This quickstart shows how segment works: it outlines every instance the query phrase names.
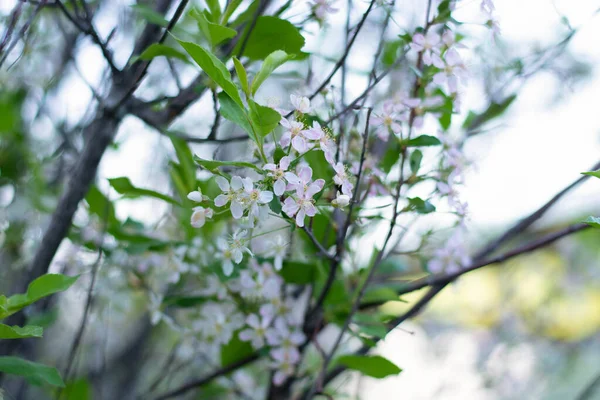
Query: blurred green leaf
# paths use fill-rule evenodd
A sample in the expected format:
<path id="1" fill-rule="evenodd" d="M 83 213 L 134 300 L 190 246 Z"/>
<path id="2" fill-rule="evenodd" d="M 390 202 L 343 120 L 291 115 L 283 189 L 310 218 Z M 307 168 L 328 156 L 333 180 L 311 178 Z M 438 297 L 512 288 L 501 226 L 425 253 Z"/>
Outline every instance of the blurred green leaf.
<path id="1" fill-rule="evenodd" d="M 392 375 L 397 375 L 403 370 L 384 357 L 376 355 L 345 355 L 337 358 L 335 364 L 344 366 L 350 369 L 358 371 L 368 376 L 380 379 Z"/>
<path id="2" fill-rule="evenodd" d="M 596 170 L 598 171 L 582 172 L 583 175 L 593 176 L 592 177 L 600 178 L 600 170 Z"/>
<path id="3" fill-rule="evenodd" d="M 0 356 L 0 371 L 4 373 L 21 376 L 25 378 L 30 383 L 37 386 L 40 386 L 45 383 L 53 386 L 64 387 L 64 383 L 56 368 L 14 357 L 8 356 Z"/>
<path id="4" fill-rule="evenodd" d="M 316 265 L 313 263 L 308 263 L 296 261 L 292 261 L 284 260 L 282 268 L 279 273 L 282 277 L 287 283 L 304 285 L 312 283 L 316 280 L 317 276 L 316 271 Z"/>
<path id="5" fill-rule="evenodd" d="M 0 339 L 17 339 L 37 337 L 42 337 L 43 333 L 42 327 L 29 325 L 23 327 L 15 326 L 11 326 L 0 324 Z"/>
<path id="6" fill-rule="evenodd" d="M 221 366 L 225 367 L 236 362 L 241 360 L 249 356 L 253 353 L 252 345 L 248 342 L 241 341 L 236 333 L 230 341 L 226 344 L 221 347 Z"/>
<path id="7" fill-rule="evenodd" d="M 590 216 L 583 222 L 595 228 L 600 228 L 600 217 L 594 217 Z"/>
<path id="8" fill-rule="evenodd" d="M 86 378 L 82 378 L 73 381 L 67 382 L 66 386 L 64 390 L 64 400 L 92 400 L 92 390 L 91 386 L 89 382 Z M 61 395 L 61 400 L 63 397 Z"/>
<path id="9" fill-rule="evenodd" d="M 143 4 L 135 4 L 130 7 L 134 10 L 135 14 L 136 13 L 150 23 L 156 25 L 163 27 L 167 27 L 169 23 L 163 16 L 148 6 Z"/>
<path id="10" fill-rule="evenodd" d="M 418 213 L 423 214 L 427 214 L 435 211 L 436 210 L 435 206 L 428 201 L 422 199 L 418 197 L 413 197 L 415 198 L 409 198 L 409 203 L 410 209 L 415 211 Z"/>
<path id="11" fill-rule="evenodd" d="M 150 197 L 158 199 L 174 205 L 179 205 L 181 204 L 169 196 L 152 190 L 135 187 L 130 181 L 128 177 L 120 177 L 116 178 L 108 179 L 110 184 L 118 193 L 128 197 L 134 198 L 139 197 Z"/>
<path id="12" fill-rule="evenodd" d="M 238 57 L 233 57 L 233 60 L 236 72 L 242 88 L 247 97 L 250 97 L 250 92 L 248 80 L 247 73 L 244 67 L 241 62 L 236 58 Z"/>
<path id="13" fill-rule="evenodd" d="M 411 171 L 413 174 L 417 174 L 420 167 L 422 161 L 423 155 L 421 151 L 417 149 L 413 151 L 410 157 L 409 162 L 410 167 Z"/>
<path id="14" fill-rule="evenodd" d="M 180 59 L 181 60 L 187 63 L 190 63 L 188 57 L 183 53 L 169 46 L 163 44 L 153 43 L 147 48 L 137 57 L 131 60 L 134 62 L 138 59 L 145 60 L 150 60 L 156 57 L 162 56 Z"/>
<path id="15" fill-rule="evenodd" d="M 514 101 L 518 95 L 515 94 L 508 97 L 501 102 L 497 103 L 492 102 L 489 106 L 483 113 L 479 114 L 474 113 L 470 113 L 466 119 L 463 124 L 463 128 L 467 130 L 474 130 L 480 127 L 486 123 L 502 115 Z"/>
<path id="16" fill-rule="evenodd" d="M 408 147 L 436 146 L 441 144 L 441 143 L 439 139 L 433 136 L 427 135 L 422 135 L 404 142 L 402 143 Z"/>
<path id="17" fill-rule="evenodd" d="M 41 276 L 30 283 L 25 294 L 19 294 L 9 297 L 6 302 L 6 311 L 1 313 L 0 318 L 4 318 L 37 301 L 42 298 L 67 289 L 77 280 L 79 276 L 67 276 L 60 274 L 47 274 Z"/>
<path id="18" fill-rule="evenodd" d="M 210 171 L 215 172 L 220 167 L 236 167 L 251 168 L 261 172 L 261 169 L 257 165 L 247 162 L 225 161 L 206 160 L 196 156 L 194 158 L 197 164 Z"/>

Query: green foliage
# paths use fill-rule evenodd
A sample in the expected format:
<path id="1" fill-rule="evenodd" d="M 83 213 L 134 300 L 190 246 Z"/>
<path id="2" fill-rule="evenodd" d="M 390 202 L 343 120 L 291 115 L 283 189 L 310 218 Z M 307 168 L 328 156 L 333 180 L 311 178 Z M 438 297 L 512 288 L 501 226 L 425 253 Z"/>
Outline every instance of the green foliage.
<path id="1" fill-rule="evenodd" d="M 277 68 L 282 65 L 289 60 L 295 57 L 293 54 L 288 54 L 284 51 L 280 50 L 276 50 L 276 51 L 268 55 L 264 61 L 260 69 L 253 79 L 251 87 L 251 92 L 253 96 L 262 84 L 273 72 Z"/>
<path id="2" fill-rule="evenodd" d="M 237 104 L 226 92 L 221 92 L 218 96 L 220 107 L 219 111 L 222 117 L 233 122 L 242 128 L 256 144 L 259 140 L 259 139 L 255 132 L 250 119 L 244 107 Z"/>
<path id="3" fill-rule="evenodd" d="M 64 391 L 64 398 L 68 400 L 88 400 L 92 399 L 92 389 L 90 384 L 88 380 L 84 378 L 68 382 L 67 381 Z"/>
<path id="4" fill-rule="evenodd" d="M 226 344 L 221 347 L 221 365 L 226 366 L 232 364 L 245 358 L 249 356 L 253 353 L 253 349 L 250 342 L 241 341 L 236 332 L 230 342 Z"/>
<path id="5" fill-rule="evenodd" d="M 242 101 L 237 88 L 233 82 L 230 74 L 225 65 L 214 55 L 209 51 L 194 43 L 177 40 L 180 44 L 206 74 L 217 84 L 223 89 L 236 104 L 242 108 L 244 108 Z"/>
<path id="6" fill-rule="evenodd" d="M 25 378 L 30 383 L 34 385 L 39 386 L 46 384 L 59 387 L 65 387 L 64 383 L 56 368 L 14 357 L 8 356 L 2 356 L 0 359 L 0 372 L 21 376 Z"/>
<path id="7" fill-rule="evenodd" d="M 109 227 L 114 226 L 119 224 L 119 220 L 117 219 L 114 206 L 108 199 L 96 186 L 92 186 L 86 195 L 85 199 L 88 204 L 89 210 L 90 213 L 96 215 L 101 221 L 105 221 Z"/>
<path id="8" fill-rule="evenodd" d="M 362 298 L 362 302 L 367 303 L 382 303 L 388 301 L 400 301 L 400 298 L 396 291 L 389 287 L 382 286 L 380 287 L 376 287 L 368 288 Z"/>
<path id="9" fill-rule="evenodd" d="M 282 268 L 279 273 L 285 281 L 285 282 L 293 284 L 308 284 L 312 283 L 316 280 L 317 276 L 317 267 L 315 263 L 308 263 L 296 261 L 290 261 L 284 260 Z"/>
<path id="10" fill-rule="evenodd" d="M 226 161 L 206 160 L 201 158 L 195 155 L 194 159 L 198 165 L 212 172 L 218 172 L 218 167 L 238 167 L 251 168 L 255 170 L 260 171 L 259 167 L 251 163 L 245 162 Z"/>
<path id="11" fill-rule="evenodd" d="M 180 59 L 181 60 L 187 63 L 190 63 L 188 57 L 183 53 L 169 46 L 163 44 L 153 43 L 147 48 L 136 58 L 132 59 L 132 63 L 138 59 L 143 60 L 150 60 L 156 57 L 162 56 Z"/>
<path id="12" fill-rule="evenodd" d="M 398 161 L 402 151 L 401 143 L 399 139 L 394 136 L 391 136 L 387 145 L 381 164 L 381 168 L 384 172 L 389 173 L 392 168 Z"/>
<path id="13" fill-rule="evenodd" d="M 600 230 L 600 217 L 596 217 L 590 216 L 583 222 L 595 228 L 599 228 Z"/>
<path id="14" fill-rule="evenodd" d="M 420 214 L 427 214 L 435 211 L 436 210 L 435 206 L 428 201 L 422 199 L 418 197 L 409 198 L 409 210 L 415 211 Z"/>
<path id="15" fill-rule="evenodd" d="M 421 151 L 417 149 L 413 151 L 410 157 L 409 161 L 410 169 L 413 174 L 417 174 L 420 167 L 422 161 L 423 155 Z"/>
<path id="16" fill-rule="evenodd" d="M 0 339 L 17 339 L 38 337 L 42 337 L 43 331 L 42 327 L 36 326 L 24 326 L 26 327 L 12 326 L 12 327 L 4 324 L 0 324 Z"/>
<path id="17" fill-rule="evenodd" d="M 255 131 L 260 135 L 259 138 L 260 143 L 262 143 L 262 139 L 274 130 L 278 125 L 282 117 L 278 112 L 271 108 L 258 104 L 252 100 L 248 100 L 250 107 L 250 118 Z"/>
<path id="18" fill-rule="evenodd" d="M 184 140 L 172 137 L 171 141 L 175 150 L 177 158 L 178 159 L 182 182 L 185 188 L 185 195 L 181 198 L 185 198 L 190 191 L 196 190 L 196 163 L 195 165 L 193 154 L 188 145 Z"/>
<path id="19" fill-rule="evenodd" d="M 132 9 L 149 23 L 163 27 L 167 27 L 169 23 L 162 15 L 158 13 L 150 7 L 146 5 L 142 4 L 136 4 L 131 6 Z"/>
<path id="20" fill-rule="evenodd" d="M 376 355 L 367 355 L 363 356 L 359 355 L 345 355 L 337 358 L 336 360 L 336 364 L 345 366 L 350 369 L 358 371 L 365 375 L 375 378 L 381 379 L 391 375 L 397 375 L 403 370 L 397 366 L 386 358 Z"/>
<path id="21" fill-rule="evenodd" d="M 214 21 L 218 21 L 221 16 L 221 8 L 219 2 L 219 0 L 205 0 L 208 7 L 210 11 L 210 14 Z"/>
<path id="22" fill-rule="evenodd" d="M 152 190 L 135 187 L 130 181 L 128 177 L 120 177 L 118 178 L 113 178 L 108 180 L 110 184 L 118 193 L 130 198 L 145 197 L 150 197 L 158 199 L 174 205 L 180 205 L 177 201 L 169 196 Z"/>
<path id="23" fill-rule="evenodd" d="M 486 123 L 503 115 L 505 112 L 514 101 L 517 96 L 516 94 L 509 96 L 499 103 L 492 102 L 486 110 L 480 114 L 470 112 L 463 124 L 463 128 L 469 131 L 474 130 L 480 127 Z"/>
<path id="24" fill-rule="evenodd" d="M 584 175 L 592 176 L 593 177 L 600 178 L 600 170 L 595 171 L 585 172 L 581 173 Z"/>
<path id="25" fill-rule="evenodd" d="M 416 147 L 433 146 L 442 145 L 439 139 L 433 136 L 427 135 L 422 135 L 417 137 L 403 142 L 404 145 L 408 147 Z"/>
<path id="26" fill-rule="evenodd" d="M 0 319 L 4 318 L 13 314 L 25 307 L 47 296 L 66 290 L 77 280 L 79 276 L 75 276 L 71 277 L 59 274 L 45 274 L 30 283 L 25 294 L 19 294 L 11 296 L 7 299 L 3 296 L 0 297 Z"/>
<path id="27" fill-rule="evenodd" d="M 213 47 L 228 39 L 234 38 L 237 34 L 237 31 L 233 29 L 224 26 L 217 23 L 210 22 L 204 13 L 194 12 L 190 14 L 197 20 L 198 26 L 200 30 L 207 39 L 208 41 Z"/>
<path id="28" fill-rule="evenodd" d="M 262 16 L 257 19 L 256 24 L 252 30 L 248 39 L 242 55 L 243 55 L 253 60 L 266 59 L 268 55 L 277 50 L 282 50 L 289 54 L 299 54 L 305 42 L 305 40 L 296 27 L 288 21 L 270 16 Z M 239 51 L 241 42 L 237 50 Z"/>
<path id="29" fill-rule="evenodd" d="M 233 60 L 236 72 L 242 88 L 247 97 L 250 97 L 250 92 L 247 73 L 244 67 L 241 62 L 236 58 L 238 57 L 233 57 Z"/>

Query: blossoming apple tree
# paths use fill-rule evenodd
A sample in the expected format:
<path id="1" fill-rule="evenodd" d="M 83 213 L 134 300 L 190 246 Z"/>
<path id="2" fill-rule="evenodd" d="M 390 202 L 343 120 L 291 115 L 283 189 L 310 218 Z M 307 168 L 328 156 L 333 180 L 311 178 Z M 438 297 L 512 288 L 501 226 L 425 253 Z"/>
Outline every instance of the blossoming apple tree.
<path id="1" fill-rule="evenodd" d="M 349 369 L 378 379 L 402 372 L 399 366 L 372 352 L 379 341 L 409 317 L 415 316 L 444 288 L 462 275 L 546 245 L 564 236 L 599 224 L 592 218 L 497 256 L 497 250 L 536 221 L 559 198 L 553 199 L 476 254 L 466 247 L 469 207 L 460 194 L 470 164 L 462 146 L 477 130 L 508 108 L 516 96 L 509 96 L 478 113 L 472 112 L 458 125 L 463 96 L 469 89 L 469 60 L 476 57 L 469 43 L 494 40 L 500 32 L 492 0 L 477 1 L 479 36 L 468 37 L 453 12 L 467 1 L 424 1 L 420 25 L 402 24 L 392 19 L 401 2 L 376 0 L 326 0 L 277 2 L 266 0 L 206 1 L 205 8 L 194 8 L 185 1 L 160 1 L 156 10 L 140 8 L 148 23 L 128 62 L 119 68 L 107 41 L 95 31 L 90 9 L 69 6 L 56 0 L 57 11 L 101 49 L 113 82 L 106 95 L 98 95 L 96 115 L 83 129 L 90 132 L 34 256 L 25 282 L 46 273 L 62 241 L 68 237 L 73 247 L 96 252 L 83 320 L 62 372 L 65 379 L 72 379 L 79 373 L 73 363 L 95 298 L 101 320 L 105 301 L 134 296 L 141 298 L 150 323 L 145 330 L 161 329 L 189 350 L 183 358 L 202 361 L 202 368 L 173 383 L 160 376 L 137 396 L 164 399 L 212 390 L 253 398 L 310 398 L 337 394 L 329 383 Z M 168 137 L 176 158 L 169 164 L 170 190 L 156 191 L 135 186 L 126 176 L 109 178 L 110 191 L 93 183 L 100 158 L 114 138 L 116 127 L 127 113 L 135 116 Z M 318 56 L 303 51 L 306 26 L 324 27 L 344 9 L 347 14 L 346 35 L 341 55 L 326 71 L 311 71 L 316 77 L 276 100 L 268 92 L 268 84 L 279 71 L 298 69 Z M 172 69 L 176 62 L 198 66 L 199 76 L 176 95 L 145 101 L 135 95 L 154 59 L 165 57 Z M 348 57 L 373 14 L 383 15 L 380 42 L 373 45 L 373 65 L 361 94 L 349 99 Z M 152 198 L 169 204 L 168 216 L 155 229 L 133 219 L 119 220 L 110 192 L 123 198 Z M 172 132 L 168 125 L 196 99 L 213 96 L 214 115 L 213 129 L 201 138 L 202 132 Z M 403 282 L 381 279 L 400 256 L 419 266 L 422 278 Z M 423 289 L 425 294 L 400 315 L 387 315 L 378 307 L 385 303 L 402 301 L 402 295 Z M 225 146 L 243 141 L 246 150 L 208 156 L 204 151 L 193 155 L 197 145 L 218 144 Z M 450 226 L 415 230 L 423 220 L 437 213 L 452 216 Z M 384 41 L 390 23 L 398 24 L 404 33 Z M 72 224 L 77 209 L 87 214 L 89 224 Z M 198 33 L 190 34 L 188 24 L 178 29 L 181 18 L 193 21 Z M 242 134 L 222 137 L 221 123 Z M 169 21 L 163 17 L 172 6 L 175 12 Z M 133 308 L 132 302 L 122 301 L 123 309 Z M 48 383 L 61 386 L 60 378 Z M 20 373 L 7 367 L 2 372 Z"/>

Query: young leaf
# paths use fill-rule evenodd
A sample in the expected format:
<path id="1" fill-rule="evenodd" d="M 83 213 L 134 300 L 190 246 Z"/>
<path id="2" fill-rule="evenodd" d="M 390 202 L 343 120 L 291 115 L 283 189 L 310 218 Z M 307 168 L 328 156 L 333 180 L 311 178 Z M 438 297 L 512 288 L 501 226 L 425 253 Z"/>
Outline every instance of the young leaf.
<path id="1" fill-rule="evenodd" d="M 235 30 L 209 21 L 204 13 L 198 13 L 196 12 L 191 14 L 197 21 L 200 29 L 204 35 L 208 40 L 213 47 L 217 45 L 225 40 L 235 37 L 237 33 Z"/>
<path id="2" fill-rule="evenodd" d="M 433 146 L 436 146 L 441 144 L 440 140 L 437 138 L 433 136 L 426 135 L 422 135 L 413 139 L 407 140 L 404 144 L 409 147 Z"/>
<path id="3" fill-rule="evenodd" d="M 600 170 L 596 170 L 598 171 L 582 172 L 582 174 L 598 178 L 600 178 Z"/>
<path id="4" fill-rule="evenodd" d="M 221 8 L 219 2 L 219 0 L 206 0 L 206 2 L 214 21 L 218 21 L 221 16 Z"/>
<path id="5" fill-rule="evenodd" d="M 600 228 L 600 217 L 594 217 L 590 216 L 583 222 L 595 228 Z"/>
<path id="6" fill-rule="evenodd" d="M 280 50 L 276 50 L 276 51 L 268 55 L 264 61 L 259 71 L 253 79 L 251 89 L 252 95 L 254 95 L 263 82 L 272 74 L 272 72 L 287 61 L 295 57 L 293 54 L 288 54 L 284 51 Z"/>
<path id="7" fill-rule="evenodd" d="M 236 72 L 242 88 L 247 97 L 250 97 L 249 85 L 248 80 L 247 74 L 245 69 L 241 62 L 234 55 L 233 60 Z"/>
<path id="8" fill-rule="evenodd" d="M 4 324 L 0 324 L 0 339 L 17 339 L 38 337 L 42 337 L 43 331 L 42 327 L 32 325 L 23 327 L 15 326 L 9 326 Z"/>
<path id="9" fill-rule="evenodd" d="M 248 115 L 244 107 L 238 105 L 226 92 L 221 92 L 218 96 L 220 107 L 219 111 L 222 117 L 237 124 L 239 126 L 245 131 L 254 142 L 258 144 L 258 138 L 255 132 L 249 116 Z"/>
<path id="10" fill-rule="evenodd" d="M 282 117 L 279 113 L 271 108 L 261 105 L 249 99 L 250 111 L 250 116 L 255 132 L 258 132 L 261 136 L 261 138 L 272 132 L 279 123 Z"/>
<path id="11" fill-rule="evenodd" d="M 251 342 L 241 341 L 236 333 L 231 340 L 226 344 L 221 347 L 221 365 L 226 366 L 234 363 L 244 358 L 249 356 L 253 353 L 253 349 L 250 343 Z"/>
<path id="12" fill-rule="evenodd" d="M 244 107 L 237 88 L 231 79 L 231 76 L 225 65 L 214 55 L 197 44 L 176 39 L 206 74 L 225 91 L 234 102 L 242 108 Z"/>
<path id="13" fill-rule="evenodd" d="M 167 27 L 169 23 L 163 16 L 154 10 L 150 7 L 146 5 L 140 4 L 136 4 L 131 6 L 132 9 L 149 23 L 157 25 L 163 27 Z"/>
<path id="14" fill-rule="evenodd" d="M 187 63 L 190 63 L 188 57 L 183 53 L 175 49 L 163 44 L 153 43 L 140 54 L 136 59 L 132 60 L 133 62 L 137 59 L 146 60 L 150 60 L 156 57 L 162 56 L 176 58 L 181 60 Z"/>
<path id="15" fill-rule="evenodd" d="M 32 281 L 29 285 L 26 293 L 14 295 L 8 298 L 6 304 L 7 315 L 0 315 L 0 318 L 3 318 L 14 313 L 44 297 L 48 296 L 52 294 L 66 290 L 77 280 L 79 276 L 75 276 L 71 277 L 60 274 L 46 274 Z"/>
<path id="16" fill-rule="evenodd" d="M 489 106 L 484 112 L 480 114 L 470 113 L 469 115 L 463 124 L 463 128 L 469 131 L 474 130 L 478 128 L 488 122 L 502 115 L 514 101 L 518 96 L 514 95 L 509 96 L 499 103 L 492 102 Z"/>
<path id="17" fill-rule="evenodd" d="M 346 355 L 337 358 L 337 364 L 345 366 L 350 369 L 358 371 L 368 376 L 380 379 L 392 375 L 397 375 L 403 370 L 387 359 L 377 355 L 367 355 L 363 356 L 359 355 Z"/>
<path id="18" fill-rule="evenodd" d="M 411 172 L 416 175 L 420 167 L 423 156 L 422 152 L 418 149 L 411 153 L 411 155 L 409 161 Z"/>
<path id="19" fill-rule="evenodd" d="M 175 150 L 179 162 L 180 170 L 184 185 L 186 189 L 186 195 L 191 191 L 196 190 L 196 167 L 193 156 L 188 144 L 182 139 L 171 137 L 171 141 Z"/>
<path id="20" fill-rule="evenodd" d="M 176 200 L 166 195 L 152 190 L 135 187 L 130 181 L 128 177 L 117 177 L 119 178 L 108 179 L 110 184 L 118 193 L 132 198 L 144 196 L 159 199 L 171 204 L 176 205 L 180 205 Z"/>
<path id="21" fill-rule="evenodd" d="M 194 158 L 197 164 L 210 171 L 215 172 L 220 167 L 236 167 L 251 168 L 257 171 L 262 171 L 259 167 L 254 164 L 247 162 L 225 161 L 206 160 L 196 156 Z"/>
<path id="22" fill-rule="evenodd" d="M 233 1 L 229 1 L 225 11 L 222 17 L 222 19 L 221 23 L 225 25 L 226 24 L 228 23 L 229 19 L 242 2 L 244 0 L 231 0 Z"/>
<path id="23" fill-rule="evenodd" d="M 24 377 L 28 382 L 34 385 L 40 386 L 45 383 L 53 386 L 64 387 L 64 383 L 56 368 L 14 357 L 8 356 L 2 356 L 0 359 L 0 371 L 6 373 Z"/>
<path id="24" fill-rule="evenodd" d="M 289 54 L 295 54 L 300 53 L 302 47 L 304 46 L 305 40 L 296 27 L 288 21 L 270 16 L 261 16 L 258 19 L 248 38 L 243 54 L 252 60 L 265 59 L 268 55 L 277 50 L 282 50 Z"/>
<path id="25" fill-rule="evenodd" d="M 435 211 L 436 210 L 435 206 L 428 201 L 422 199 L 418 197 L 413 197 L 415 198 L 409 198 L 409 204 L 413 210 L 414 209 L 417 213 L 423 214 L 427 214 Z"/>

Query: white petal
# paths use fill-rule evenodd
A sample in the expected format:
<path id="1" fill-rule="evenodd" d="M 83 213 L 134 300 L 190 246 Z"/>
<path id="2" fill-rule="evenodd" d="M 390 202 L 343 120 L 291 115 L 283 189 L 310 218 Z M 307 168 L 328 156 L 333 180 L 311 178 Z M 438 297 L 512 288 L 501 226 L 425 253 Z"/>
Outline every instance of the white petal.
<path id="1" fill-rule="evenodd" d="M 242 189 L 243 185 L 244 185 L 241 177 L 237 176 L 233 176 L 231 179 L 231 188 L 234 190 L 238 190 Z"/>
<path id="2" fill-rule="evenodd" d="M 233 265 L 230 260 L 225 260 L 222 265 L 223 271 L 226 276 L 230 276 L 233 271 Z"/>
<path id="3" fill-rule="evenodd" d="M 274 185 L 274 191 L 275 195 L 280 196 L 284 193 L 286 186 L 285 182 L 281 179 L 280 179 L 276 181 Z"/>
<path id="4" fill-rule="evenodd" d="M 296 217 L 296 223 L 298 227 L 304 227 L 304 225 L 305 211 L 302 209 L 300 209 L 297 214 Z"/>
<path id="5" fill-rule="evenodd" d="M 202 200 L 202 194 L 198 191 L 192 191 L 194 192 L 190 192 L 187 196 L 188 199 L 197 202 L 201 202 Z"/>
<path id="6" fill-rule="evenodd" d="M 269 191 L 261 191 L 259 195 L 259 202 L 264 203 L 269 203 L 273 198 L 273 193 Z"/>
<path id="7" fill-rule="evenodd" d="M 244 208 L 243 207 L 239 202 L 234 200 L 231 204 L 230 208 L 232 215 L 235 219 L 240 219 L 243 215 Z"/>
<path id="8" fill-rule="evenodd" d="M 215 206 L 220 207 L 224 206 L 228 201 L 228 197 L 225 195 L 221 194 L 216 197 L 214 201 Z"/>
<path id="9" fill-rule="evenodd" d="M 217 176 L 215 179 L 216 182 L 220 189 L 224 192 L 229 191 L 230 187 L 229 183 L 225 178 L 221 176 Z"/>

